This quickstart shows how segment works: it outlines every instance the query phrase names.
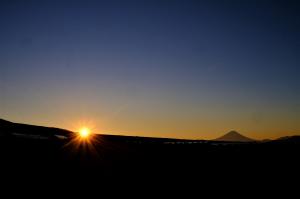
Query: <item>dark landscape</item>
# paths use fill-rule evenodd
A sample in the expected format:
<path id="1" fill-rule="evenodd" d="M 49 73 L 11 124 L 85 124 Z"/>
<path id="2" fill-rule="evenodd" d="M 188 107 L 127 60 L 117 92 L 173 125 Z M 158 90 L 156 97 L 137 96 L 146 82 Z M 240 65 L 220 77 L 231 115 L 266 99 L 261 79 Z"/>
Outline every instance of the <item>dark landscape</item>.
<path id="1" fill-rule="evenodd" d="M 3 171 L 11 177 L 29 176 L 43 179 L 54 178 L 60 179 L 70 177 L 101 179 L 128 180 L 144 182 L 150 179 L 172 181 L 169 179 L 184 179 L 188 180 L 200 178 L 202 183 L 209 179 L 218 183 L 224 182 L 229 178 L 244 180 L 257 178 L 261 180 L 265 178 L 269 180 L 271 176 L 282 177 L 297 178 L 299 166 L 300 136 L 294 136 L 268 141 L 228 141 L 190 140 L 159 138 L 106 135 L 95 134 L 89 141 L 76 140 L 77 133 L 61 129 L 13 123 L 0 119 L 0 142 L 1 166 Z M 236 132 L 230 132 L 229 135 L 239 137 L 243 137 Z"/>

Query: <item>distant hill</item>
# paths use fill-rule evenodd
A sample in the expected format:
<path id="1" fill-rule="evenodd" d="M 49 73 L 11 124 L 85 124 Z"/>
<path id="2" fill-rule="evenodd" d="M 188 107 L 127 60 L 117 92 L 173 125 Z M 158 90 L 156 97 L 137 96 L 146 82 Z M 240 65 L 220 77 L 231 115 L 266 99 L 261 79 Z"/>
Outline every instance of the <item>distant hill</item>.
<path id="1" fill-rule="evenodd" d="M 239 133 L 235 131 L 231 131 L 226 134 L 214 140 L 215 141 L 219 141 L 236 142 L 251 142 L 255 141 L 255 140 L 242 135 Z"/>
<path id="2" fill-rule="evenodd" d="M 298 138 L 300 137 L 300 134 L 299 136 L 295 135 L 293 136 L 285 136 L 277 138 L 276 140 L 288 140 Z"/>
<path id="3" fill-rule="evenodd" d="M 40 126 L 25 124 L 16 123 L 1 119 L 0 120 L 0 135 L 5 136 L 11 135 L 18 136 L 23 136 L 36 137 L 37 135 L 52 138 L 50 137 L 62 136 L 69 137 L 73 135 L 74 133 L 70 131 L 64 129 L 49 127 Z"/>
<path id="4" fill-rule="evenodd" d="M 276 142 L 283 142 L 288 143 L 295 142 L 299 143 L 300 141 L 300 135 L 297 135 L 293 136 L 287 136 L 281 137 L 273 141 Z"/>

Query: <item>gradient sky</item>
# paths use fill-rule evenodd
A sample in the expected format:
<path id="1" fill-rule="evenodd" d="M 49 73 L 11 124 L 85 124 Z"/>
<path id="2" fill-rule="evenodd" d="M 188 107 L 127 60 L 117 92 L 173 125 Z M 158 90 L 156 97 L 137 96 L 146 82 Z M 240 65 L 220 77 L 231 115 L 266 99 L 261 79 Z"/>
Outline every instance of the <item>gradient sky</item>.
<path id="1" fill-rule="evenodd" d="M 213 0 L 201 1 L 177 0 L 139 1 L 117 1 L 113 0 L 101 1 L 61 1 L 0 0 L 0 118 L 18 122 L 60 127 L 75 130 L 79 124 L 86 123 L 93 126 L 95 132 L 100 133 L 202 139 L 209 139 L 217 137 L 233 129 L 253 138 L 274 138 L 286 135 L 300 134 L 300 56 L 299 51 L 300 5 L 299 1 L 265 1 Z"/>

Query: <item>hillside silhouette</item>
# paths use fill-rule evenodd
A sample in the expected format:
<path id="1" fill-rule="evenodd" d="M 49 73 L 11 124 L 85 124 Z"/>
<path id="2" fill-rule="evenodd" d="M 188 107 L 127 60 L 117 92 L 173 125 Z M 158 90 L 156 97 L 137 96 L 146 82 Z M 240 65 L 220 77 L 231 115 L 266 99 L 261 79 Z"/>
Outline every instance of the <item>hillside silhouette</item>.
<path id="1" fill-rule="evenodd" d="M 254 142 L 234 132 L 227 134 L 226 138 L 237 138 L 247 140 L 242 142 L 236 140 L 224 141 L 192 140 L 160 138 L 107 135 L 94 135 L 90 142 L 79 142 L 75 140 L 78 133 L 62 129 L 14 123 L 0 119 L 0 152 L 1 162 L 0 169 L 8 174 L 9 178 L 22 176 L 26 178 L 35 178 L 42 180 L 51 178 L 60 179 L 63 175 L 64 179 L 73 179 L 72 177 L 87 179 L 91 177 L 98 179 L 125 179 L 137 182 L 162 179 L 169 181 L 176 179 L 188 180 L 198 178 L 204 183 L 214 178 L 223 183 L 229 178 L 240 178 L 240 170 L 248 170 L 243 174 L 243 178 L 251 178 L 258 175 L 266 175 L 270 168 L 278 168 L 276 176 L 285 175 L 298 172 L 299 164 L 297 160 L 300 143 L 300 135 L 287 138 L 265 142 Z"/>

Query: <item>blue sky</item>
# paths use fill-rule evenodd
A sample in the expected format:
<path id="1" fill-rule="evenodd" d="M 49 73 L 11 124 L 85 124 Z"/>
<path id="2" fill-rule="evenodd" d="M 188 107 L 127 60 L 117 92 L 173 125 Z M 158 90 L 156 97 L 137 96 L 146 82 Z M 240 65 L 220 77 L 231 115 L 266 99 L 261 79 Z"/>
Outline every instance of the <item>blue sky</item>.
<path id="1" fill-rule="evenodd" d="M 233 129 L 254 137 L 275 137 L 280 135 L 297 133 L 300 129 L 297 119 L 300 115 L 299 104 L 300 99 L 299 38 L 299 3 L 294 1 L 161 1 L 1 1 L 0 6 L 0 116 L 14 121 L 56 126 L 72 129 L 75 122 L 82 120 L 92 120 L 97 131 L 115 134 L 194 138 L 212 138 Z"/>

